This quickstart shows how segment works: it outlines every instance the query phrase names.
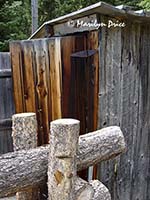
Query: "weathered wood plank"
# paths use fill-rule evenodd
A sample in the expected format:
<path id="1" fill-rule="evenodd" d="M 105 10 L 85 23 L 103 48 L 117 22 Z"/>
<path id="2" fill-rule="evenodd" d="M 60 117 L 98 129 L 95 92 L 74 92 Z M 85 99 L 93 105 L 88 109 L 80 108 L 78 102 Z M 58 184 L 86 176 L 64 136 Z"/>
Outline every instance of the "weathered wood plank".
<path id="1" fill-rule="evenodd" d="M 33 64 L 33 60 L 32 62 L 33 56 L 33 48 L 32 41 L 23 41 L 22 43 L 21 41 L 22 51 L 22 64 L 20 63 L 21 64 L 20 67 L 22 66 L 23 89 L 24 93 L 23 99 L 25 106 L 25 112 L 34 112 L 36 111 L 36 107 L 35 90 L 34 85 L 35 85 L 34 81 L 35 81 L 34 77 Z"/>
<path id="2" fill-rule="evenodd" d="M 0 198 L 8 194 L 13 193 L 26 187 L 39 184 L 41 182 L 45 181 L 47 170 L 48 158 L 49 146 L 45 147 L 41 147 L 34 149 L 26 151 L 20 151 L 2 155 L 0 157 Z M 83 135 L 79 137 L 79 148 L 77 154 L 77 166 L 78 170 L 80 170 L 88 167 L 101 161 L 112 158 L 125 151 L 126 147 L 123 135 L 119 127 L 109 127 L 107 128 Z"/>
<path id="3" fill-rule="evenodd" d="M 96 50 L 95 51 L 95 53 L 92 58 L 91 63 L 90 69 L 88 77 L 89 81 L 87 88 L 88 88 L 88 96 L 87 100 L 89 105 L 90 108 L 91 106 L 91 109 L 88 108 L 88 119 L 92 122 L 91 127 L 89 130 L 97 130 L 98 112 L 98 100 L 99 82 L 98 84 L 99 78 L 99 54 L 98 50 L 99 42 L 98 31 L 93 31 L 88 34 L 88 49 Z M 93 173 L 93 179 L 96 179 L 97 177 L 97 166 L 94 166 Z M 92 97 L 92 93 L 93 91 L 93 95 Z M 92 119 L 92 120 L 89 119 L 93 118 Z"/>
<path id="4" fill-rule="evenodd" d="M 49 58 L 47 53 L 45 53 L 49 50 L 47 48 L 46 41 L 44 40 L 36 40 L 38 41 L 33 41 L 34 49 L 34 58 L 35 76 L 36 84 L 35 84 L 37 95 L 37 106 L 36 110 L 38 118 L 38 124 L 39 128 L 38 141 L 39 145 L 46 143 L 48 143 L 49 139 L 49 111 L 50 113 L 49 108 L 49 83 L 48 85 L 49 80 L 47 80 L 49 76 L 47 74 L 49 71 Z"/>
<path id="5" fill-rule="evenodd" d="M 133 167 L 137 170 L 133 170 L 132 189 L 132 199 L 142 199 L 142 200 L 150 198 L 149 187 L 150 182 L 149 178 L 147 179 L 149 175 L 149 169 L 150 163 L 148 158 L 150 158 L 149 144 L 150 140 L 149 136 L 150 124 L 149 116 L 150 108 L 150 98 L 149 91 L 150 72 L 149 74 L 150 60 L 149 54 L 150 50 L 150 39 L 149 35 L 150 31 L 150 26 L 146 26 L 145 24 L 141 26 L 140 31 L 140 32 L 135 31 L 138 33 L 139 41 L 136 40 L 136 44 L 138 44 L 137 48 L 137 52 L 140 47 L 139 55 L 138 70 L 139 75 L 138 88 L 138 101 L 139 99 L 138 105 L 137 126 L 137 133 L 135 138 L 133 138 L 134 146 L 134 153 L 133 155 L 134 163 Z"/>
<path id="6" fill-rule="evenodd" d="M 12 87 L 12 79 L 10 75 L 11 69 L 10 57 L 10 53 L 0 53 L 0 77 L 1 75 L 0 82 L 0 105 L 1 103 L 0 110 L 0 155 L 1 153 L 5 153 L 13 150 L 12 146 L 11 129 L 11 120 L 9 120 L 9 119 L 14 112 L 13 90 Z"/>
<path id="7" fill-rule="evenodd" d="M 62 37 L 61 41 L 61 45 L 62 63 L 62 114 L 63 118 L 70 117 L 71 117 L 69 113 L 70 113 L 69 106 L 70 97 L 71 89 L 71 57 L 70 59 L 71 54 L 75 52 L 75 37 L 73 36 L 65 36 L 67 37 Z"/>
<path id="8" fill-rule="evenodd" d="M 36 112 L 38 121 L 38 132 L 39 144 L 48 143 L 49 137 L 49 130 L 50 112 L 49 108 L 50 103 L 49 98 L 49 86 L 49 76 L 47 75 L 49 71 L 49 60 L 47 44 L 46 40 L 39 40 L 37 41 L 25 41 L 15 42 L 10 45 L 12 53 L 13 76 L 19 78 L 14 80 L 14 89 L 15 93 L 14 94 L 15 98 L 16 110 L 17 113 L 22 112 Z M 21 83 L 22 84 L 18 84 L 18 79 Z M 17 54 L 16 52 L 17 48 L 19 48 Z M 21 52 L 22 49 L 22 54 Z"/>
<path id="9" fill-rule="evenodd" d="M 11 134 L 12 130 L 11 128 L 1 128 L 0 131 L 0 155 L 3 154 L 4 154 L 8 152 L 12 152 L 13 151 L 13 147 Z"/>
<path id="10" fill-rule="evenodd" d="M 149 154 L 148 147 L 148 132 L 149 128 L 148 117 L 146 118 L 146 113 L 149 112 L 148 81 L 149 72 L 148 68 L 149 62 L 149 57 L 148 59 L 150 45 L 145 41 L 148 41 L 148 26 L 144 24 L 143 31 L 139 32 L 141 28 L 139 24 L 133 24 L 130 22 L 126 22 L 127 24 L 126 28 L 119 30 L 119 33 L 116 29 L 106 30 L 105 28 L 100 31 L 100 61 L 101 65 L 100 70 L 100 79 L 99 83 L 100 87 L 99 96 L 99 127 L 103 127 L 106 125 L 120 125 L 125 135 L 125 140 L 127 141 L 128 151 L 122 156 L 112 161 L 106 162 L 101 164 L 101 171 L 100 173 L 101 179 L 109 189 L 112 195 L 112 199 L 118 200 L 139 199 L 144 200 L 148 198 L 148 194 L 147 190 L 149 182 L 146 177 L 148 176 L 148 167 L 149 165 L 146 159 Z"/>
<path id="11" fill-rule="evenodd" d="M 8 52 L 0 52 L 0 68 L 1 70 L 6 69 L 10 69 L 10 65 L 11 67 L 10 62 L 10 53 Z"/>
<path id="12" fill-rule="evenodd" d="M 124 104 L 123 111 L 122 110 L 122 92 L 121 71 L 121 67 L 127 71 L 129 69 L 125 63 L 121 66 L 121 59 L 123 58 L 126 63 L 126 57 L 125 55 L 121 55 L 122 51 L 121 52 L 121 30 L 112 29 L 114 30 L 107 29 L 107 37 L 105 42 L 106 48 L 105 57 L 106 55 L 105 66 L 105 71 L 106 75 L 104 88 L 105 90 L 106 102 L 104 102 L 104 106 L 101 101 L 100 103 L 102 107 L 106 106 L 106 123 L 103 125 L 118 125 L 119 123 L 125 127 L 127 126 L 126 122 L 121 122 L 122 116 L 122 112 L 127 111 L 128 108 L 129 110 L 129 101 L 125 101 L 128 105 L 128 106 Z M 123 170 L 121 173 L 126 173 L 126 177 L 130 174 L 125 172 L 129 171 L 129 166 L 124 169 L 117 169 L 120 164 L 119 160 L 115 160 L 107 162 L 101 165 L 102 169 L 101 173 L 102 175 L 102 179 L 109 188 L 111 192 L 113 200 L 114 199 L 120 199 L 120 195 L 128 200 L 130 191 L 126 192 L 127 193 L 123 195 L 122 196 L 123 190 L 122 193 L 118 192 L 118 181 L 122 182 L 123 174 L 119 179 L 119 175 L 117 175 L 121 172 L 117 170 Z M 125 93 L 123 91 L 123 97 L 127 98 L 128 100 L 127 94 L 128 96 L 127 89 Z M 127 79 L 122 83 L 126 85 L 129 81 L 127 81 L 128 78 L 129 80 L 129 76 L 126 76 Z M 125 51 L 129 48 L 124 46 L 123 49 Z M 124 45 L 128 45 L 128 41 L 125 41 Z M 129 130 L 128 130 L 128 132 L 126 131 L 125 133 L 126 138 Z M 130 188 L 128 183 L 126 182 L 128 184 L 126 188 Z M 118 44 L 118 39 L 119 40 L 119 45 Z M 126 120 L 129 120 L 129 116 L 128 119 Z M 128 36 L 127 32 L 126 33 Z"/>
<path id="13" fill-rule="evenodd" d="M 62 79 L 61 54 L 61 48 L 60 44 L 61 38 L 55 38 L 55 39 L 50 41 L 49 47 L 50 61 L 50 78 L 51 94 L 52 112 L 52 120 L 54 120 L 60 118 L 61 118 L 62 114 L 61 101 L 62 83 Z"/>
<path id="14" fill-rule="evenodd" d="M 22 72 L 22 66 L 21 68 L 22 63 L 21 46 L 22 45 L 18 42 L 12 42 L 11 44 L 10 42 L 10 47 L 11 59 L 12 67 L 13 85 L 13 90 L 14 96 L 15 110 L 17 113 L 26 111 L 25 110 L 24 101 L 23 87 Z"/>
<path id="15" fill-rule="evenodd" d="M 91 84 L 94 84 L 94 96 L 93 105 L 94 109 L 93 114 L 93 130 L 96 130 L 97 129 L 97 125 L 98 117 L 97 119 L 98 113 L 98 99 L 99 83 L 99 66 L 100 68 L 99 61 L 99 54 L 98 50 L 99 44 L 99 38 L 98 31 L 93 31 L 89 33 L 88 38 L 88 49 L 96 50 L 96 52 L 93 57 L 93 64 L 92 62 L 93 67 L 94 67 L 92 71 L 94 73 L 93 80 L 91 76 L 90 80 L 91 78 Z"/>

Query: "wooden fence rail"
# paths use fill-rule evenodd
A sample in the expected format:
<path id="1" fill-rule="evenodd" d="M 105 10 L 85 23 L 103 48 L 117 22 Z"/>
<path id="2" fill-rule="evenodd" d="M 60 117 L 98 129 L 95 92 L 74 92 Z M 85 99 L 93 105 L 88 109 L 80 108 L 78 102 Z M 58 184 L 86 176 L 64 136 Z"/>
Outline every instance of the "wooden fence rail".
<path id="1" fill-rule="evenodd" d="M 88 196 L 100 194 L 101 188 L 105 189 L 104 190 L 104 194 L 110 199 L 109 193 L 106 187 L 102 185 L 99 181 L 88 183 L 80 179 L 76 175 L 76 171 L 86 168 L 101 161 L 110 159 L 125 151 L 126 147 L 123 135 L 119 127 L 114 126 L 106 128 L 90 133 L 84 135 L 79 137 L 79 142 L 77 142 L 77 136 L 74 141 L 71 135 L 75 138 L 79 131 L 79 123 L 77 120 L 69 119 L 71 120 L 63 119 L 52 121 L 51 126 L 51 144 L 44 147 L 40 147 L 28 150 L 17 151 L 12 153 L 8 153 L 0 156 L 0 197 L 3 197 L 12 194 L 16 192 L 35 185 L 39 185 L 46 181 L 47 170 L 49 169 L 49 180 L 48 178 L 49 191 L 51 191 L 51 187 L 50 185 L 52 178 L 55 180 L 55 187 L 60 187 L 59 182 L 66 183 L 61 180 L 66 180 L 67 176 L 70 180 L 73 176 L 74 178 L 69 184 L 74 184 L 75 193 L 79 196 L 86 195 Z M 68 162 L 74 162 L 74 172 L 68 173 L 64 175 L 65 171 L 71 169 L 70 167 L 64 168 L 64 160 Z M 100 188 L 98 193 L 92 192 L 96 190 L 93 188 Z M 71 155 L 71 152 L 74 145 L 74 156 Z M 51 154 L 54 147 L 56 151 L 54 155 Z M 70 143 L 70 154 L 67 153 Z M 81 187 L 77 189 L 76 188 L 79 182 Z M 60 164 L 56 165 L 53 169 L 54 164 L 58 162 Z M 90 195 L 87 194 L 87 190 L 91 192 Z M 55 158 L 53 158 L 57 156 L 58 161 L 56 162 Z M 59 135 L 59 140 L 55 138 Z M 49 196 L 52 196 L 51 192 L 49 192 Z M 66 144 L 65 148 L 62 144 Z M 67 183 L 66 187 L 70 187 Z M 62 170 L 65 170 L 64 172 L 62 174 Z M 73 145 L 73 141 L 76 143 Z M 55 146 L 55 145 L 57 146 L 57 151 Z M 49 162 L 47 161 L 49 156 Z M 55 197 L 51 199 L 57 199 Z M 59 127 L 59 132 L 57 127 Z M 76 129 L 76 134 L 74 132 Z M 58 167 L 58 170 L 55 169 Z M 52 176 L 52 172 L 54 173 Z M 95 199 L 97 198 L 93 197 Z"/>

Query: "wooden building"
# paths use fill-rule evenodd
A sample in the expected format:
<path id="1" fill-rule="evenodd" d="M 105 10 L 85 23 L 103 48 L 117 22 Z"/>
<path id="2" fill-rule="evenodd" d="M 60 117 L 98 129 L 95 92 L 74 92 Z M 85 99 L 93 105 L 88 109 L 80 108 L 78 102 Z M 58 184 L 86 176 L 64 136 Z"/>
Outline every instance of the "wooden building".
<path id="1" fill-rule="evenodd" d="M 81 122 L 81 133 L 87 132 L 112 125 L 116 125 L 120 126 L 125 136 L 127 144 L 127 152 L 116 159 L 100 164 L 96 174 L 96 169 L 94 172 L 110 190 L 112 195 L 113 200 L 150 200 L 150 91 L 150 13 L 142 11 L 133 11 L 129 6 L 121 6 L 115 7 L 102 2 L 96 4 L 50 21 L 46 22 L 26 41 L 15 41 L 10 44 L 11 57 L 13 73 L 14 93 L 14 97 L 16 112 L 36 112 L 39 126 L 39 145 L 49 142 L 49 122 L 57 118 L 66 117 L 78 118 Z"/>

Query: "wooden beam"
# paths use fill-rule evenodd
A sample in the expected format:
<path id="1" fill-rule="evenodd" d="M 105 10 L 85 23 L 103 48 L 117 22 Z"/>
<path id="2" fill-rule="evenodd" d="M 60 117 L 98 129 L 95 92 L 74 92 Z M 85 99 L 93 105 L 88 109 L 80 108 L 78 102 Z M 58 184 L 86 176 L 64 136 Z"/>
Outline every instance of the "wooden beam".
<path id="1" fill-rule="evenodd" d="M 6 154 L 0 156 L 0 197 L 10 194 L 27 187 L 39 184 L 44 181 L 45 182 L 46 180 L 48 161 L 49 145 L 45 147 L 41 147 L 33 149 L 26 151 L 25 150 Z M 118 155 L 126 150 L 126 146 L 123 135 L 119 127 L 115 126 L 105 128 L 94 132 L 83 135 L 79 137 L 79 148 L 77 154 L 77 169 L 80 170 L 105 160 L 107 160 Z"/>
<path id="2" fill-rule="evenodd" d="M 12 119 L 10 118 L 6 118 L 8 119 L 0 119 L 0 127 L 11 127 L 12 125 Z"/>
<path id="3" fill-rule="evenodd" d="M 85 17 L 79 18 L 73 20 L 69 20 L 63 23 L 60 23 L 53 26 L 54 35 L 58 36 L 59 35 L 66 35 L 75 33 L 80 32 L 96 30 L 98 30 L 97 21 L 97 15 L 95 14 L 91 15 Z"/>
<path id="4" fill-rule="evenodd" d="M 10 78 L 12 76 L 12 72 L 11 69 L 0 69 L 0 78 Z"/>

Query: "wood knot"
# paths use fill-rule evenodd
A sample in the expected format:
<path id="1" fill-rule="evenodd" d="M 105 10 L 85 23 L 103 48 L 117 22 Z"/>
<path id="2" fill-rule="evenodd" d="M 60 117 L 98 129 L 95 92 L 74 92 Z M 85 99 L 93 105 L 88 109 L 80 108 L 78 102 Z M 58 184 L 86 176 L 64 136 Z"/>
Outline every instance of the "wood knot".
<path id="1" fill-rule="evenodd" d="M 68 173 L 67 176 L 67 178 L 72 178 L 73 177 L 73 173 Z"/>
<path id="2" fill-rule="evenodd" d="M 63 173 L 58 170 L 57 170 L 54 175 L 57 183 L 57 185 L 61 183 L 64 177 Z"/>

